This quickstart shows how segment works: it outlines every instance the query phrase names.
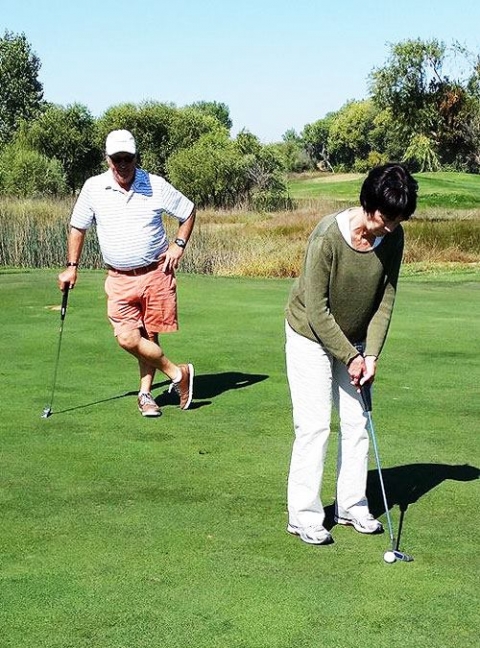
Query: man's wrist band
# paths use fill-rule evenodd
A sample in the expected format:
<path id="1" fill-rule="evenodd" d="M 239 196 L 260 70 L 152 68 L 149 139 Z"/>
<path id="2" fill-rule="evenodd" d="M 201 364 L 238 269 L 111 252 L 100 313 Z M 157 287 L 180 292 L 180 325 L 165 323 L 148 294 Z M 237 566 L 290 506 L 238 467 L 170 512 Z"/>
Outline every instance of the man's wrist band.
<path id="1" fill-rule="evenodd" d="M 66 265 L 68 267 L 78 267 L 78 262 L 67 262 Z"/>
<path id="2" fill-rule="evenodd" d="M 180 247 L 184 249 L 185 248 L 187 243 L 184 239 L 180 238 L 176 238 L 174 242 Z"/>

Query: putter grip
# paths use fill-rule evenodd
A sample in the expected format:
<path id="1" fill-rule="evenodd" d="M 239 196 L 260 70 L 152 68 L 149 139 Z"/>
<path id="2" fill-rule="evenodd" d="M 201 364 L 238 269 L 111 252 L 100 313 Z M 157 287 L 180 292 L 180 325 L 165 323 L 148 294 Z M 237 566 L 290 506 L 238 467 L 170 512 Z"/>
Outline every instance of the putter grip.
<path id="1" fill-rule="evenodd" d="M 360 387 L 360 392 L 363 405 L 365 412 L 372 412 L 372 406 L 371 389 L 369 384 L 365 384 Z"/>
<path id="2" fill-rule="evenodd" d="M 69 287 L 66 283 L 63 290 L 63 294 L 61 308 L 61 320 L 63 321 L 65 317 L 67 306 L 68 299 Z"/>

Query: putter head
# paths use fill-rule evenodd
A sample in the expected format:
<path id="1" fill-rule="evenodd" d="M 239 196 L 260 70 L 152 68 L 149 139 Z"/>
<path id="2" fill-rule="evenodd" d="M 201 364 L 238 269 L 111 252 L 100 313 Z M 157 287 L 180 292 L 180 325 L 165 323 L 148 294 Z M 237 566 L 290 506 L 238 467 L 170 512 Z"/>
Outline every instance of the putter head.
<path id="1" fill-rule="evenodd" d="M 44 408 L 43 412 L 41 417 L 46 419 L 47 418 L 51 415 L 52 411 L 50 407 L 49 408 L 48 406 Z"/>
<path id="2" fill-rule="evenodd" d="M 411 562 L 414 560 L 412 556 L 404 553 L 394 549 L 392 553 L 395 555 L 396 560 L 407 562 Z"/>

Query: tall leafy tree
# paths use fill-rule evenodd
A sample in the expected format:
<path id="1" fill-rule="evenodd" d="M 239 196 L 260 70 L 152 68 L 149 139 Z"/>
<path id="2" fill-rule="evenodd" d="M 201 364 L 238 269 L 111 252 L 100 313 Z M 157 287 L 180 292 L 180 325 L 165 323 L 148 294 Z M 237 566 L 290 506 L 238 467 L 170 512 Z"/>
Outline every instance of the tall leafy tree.
<path id="1" fill-rule="evenodd" d="M 99 139 L 99 146 L 103 149 L 106 136 L 111 129 L 128 129 L 133 133 L 136 139 L 141 158 L 142 165 L 151 172 L 167 175 L 166 161 L 177 150 L 191 146 L 204 134 L 224 129 L 215 118 L 192 108 L 178 108 L 173 104 L 150 101 L 139 104 L 122 104 L 109 108 L 97 122 Z"/>
<path id="2" fill-rule="evenodd" d="M 370 88 L 373 101 L 381 110 L 387 110 L 392 118 L 392 124 L 397 133 L 397 139 L 404 142 L 404 150 L 408 149 L 408 160 L 422 168 L 434 168 L 440 164 L 455 165 L 459 168 L 473 158 L 472 125 L 476 122 L 479 108 L 479 66 L 478 55 L 470 65 L 471 70 L 466 79 L 461 77 L 458 64 L 449 68 L 449 54 L 467 55 L 460 47 L 447 48 L 445 44 L 434 39 L 426 41 L 415 39 L 391 45 L 391 54 L 385 66 L 373 70 L 370 76 Z"/>
<path id="3" fill-rule="evenodd" d="M 31 47 L 24 34 L 17 35 L 7 30 L 0 40 L 0 142 L 5 143 L 11 141 L 22 120 L 30 120 L 38 114 L 42 106 L 43 94 L 43 87 L 38 79 L 38 75 L 41 65 L 40 59 L 32 52 Z"/>
<path id="4" fill-rule="evenodd" d="M 324 118 L 320 119 L 313 123 L 305 125 L 304 129 L 301 134 L 302 139 L 306 150 L 311 159 L 321 168 L 325 168 L 332 169 L 328 147 L 328 138 L 331 125 L 336 113 L 330 112 Z"/>
<path id="5" fill-rule="evenodd" d="M 372 97 L 376 105 L 381 109 L 389 108 L 398 127 L 408 136 L 421 132 L 426 134 L 435 122 L 436 114 L 434 98 L 443 79 L 442 72 L 445 56 L 446 46 L 435 39 L 428 41 L 417 39 L 401 42 L 391 45 L 391 54 L 384 67 L 374 69 L 370 76 L 370 88 Z"/>
<path id="6" fill-rule="evenodd" d="M 74 104 L 66 107 L 55 105 L 48 106 L 43 113 L 32 122 L 23 122 L 16 139 L 21 143 L 37 151 L 51 159 L 55 159 L 61 162 L 69 188 L 73 192 L 81 186 L 85 179 L 97 171 L 103 156 L 97 142 L 95 119 L 86 107 L 80 104 Z"/>
<path id="7" fill-rule="evenodd" d="M 331 122 L 328 134 L 327 145 L 331 161 L 334 166 L 341 166 L 347 169 L 352 169 L 361 161 L 366 161 L 373 148 L 371 134 L 374 127 L 374 119 L 378 111 L 374 106 L 371 100 L 349 101 L 336 113 Z"/>
<path id="8" fill-rule="evenodd" d="M 215 101 L 199 101 L 190 105 L 189 107 L 196 109 L 206 114 L 215 117 L 229 132 L 231 129 L 233 124 L 230 115 L 228 106 L 224 103 Z"/>

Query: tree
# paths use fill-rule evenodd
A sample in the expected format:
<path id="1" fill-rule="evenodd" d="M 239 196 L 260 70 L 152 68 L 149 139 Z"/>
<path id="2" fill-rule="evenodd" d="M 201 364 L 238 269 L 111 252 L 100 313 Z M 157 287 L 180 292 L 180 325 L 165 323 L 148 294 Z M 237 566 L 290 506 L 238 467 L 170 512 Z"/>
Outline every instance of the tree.
<path id="1" fill-rule="evenodd" d="M 314 165 L 313 161 L 306 150 L 304 142 L 301 136 L 293 129 L 289 129 L 282 135 L 282 142 L 269 145 L 277 152 L 277 157 L 281 160 L 283 168 L 287 172 L 291 172 L 298 173 L 303 171 L 312 169 Z"/>
<path id="2" fill-rule="evenodd" d="M 67 187 L 61 163 L 57 160 L 50 159 L 36 151 L 21 146 L 17 143 L 10 143 L 4 147 L 0 155 L 0 191 L 6 195 L 22 197 L 59 196 L 67 193 Z"/>
<path id="3" fill-rule="evenodd" d="M 328 113 L 325 117 L 311 124 L 306 125 L 301 135 L 306 151 L 316 165 L 320 168 L 327 168 L 333 172 L 329 157 L 328 144 L 328 138 L 331 126 L 335 113 Z"/>
<path id="4" fill-rule="evenodd" d="M 193 108 L 177 108 L 174 104 L 170 104 L 148 101 L 138 105 L 132 104 L 121 104 L 107 110 L 97 123 L 98 129 L 99 145 L 103 151 L 106 136 L 112 129 L 127 129 L 131 131 L 136 139 L 142 165 L 151 172 L 167 176 L 167 161 L 174 152 L 192 145 L 204 134 L 221 130 L 227 132 L 222 125 L 213 117 Z"/>
<path id="5" fill-rule="evenodd" d="M 29 120 L 37 116 L 42 107 L 43 93 L 43 88 L 38 79 L 38 75 L 41 65 L 39 58 L 34 54 L 24 34 L 16 35 L 6 30 L 2 39 L 0 37 L 0 143 L 6 143 L 11 141 L 22 120 Z"/>
<path id="6" fill-rule="evenodd" d="M 227 131 L 203 135 L 191 148 L 183 148 L 172 154 L 167 163 L 168 174 L 174 185 L 187 195 L 200 207 L 232 207 L 247 198 L 249 186 L 247 159 L 241 154 L 229 138 Z"/>
<path id="7" fill-rule="evenodd" d="M 373 150 L 371 135 L 377 110 L 370 99 L 361 101 L 349 101 L 331 118 L 327 141 L 327 146 L 332 166 L 340 166 L 348 170 L 354 169 L 356 164 L 366 161 L 369 154 Z"/>
<path id="8" fill-rule="evenodd" d="M 418 39 L 404 41 L 391 46 L 391 54 L 385 66 L 374 70 L 370 76 L 370 88 L 373 101 L 380 110 L 388 110 L 396 135 L 395 140 L 403 142 L 404 152 L 408 147 L 410 160 L 418 157 L 420 165 L 452 165 L 460 168 L 476 157 L 473 146 L 479 146 L 471 138 L 480 106 L 479 57 L 470 57 L 465 49 L 457 45 L 447 49 L 445 44 L 434 39 L 427 41 Z M 457 60 L 460 54 L 468 64 L 469 74 L 462 78 Z M 450 70 L 446 72 L 450 62 L 449 56 L 455 54 L 455 66 L 450 65 Z"/>
<path id="9" fill-rule="evenodd" d="M 167 163 L 168 174 L 173 184 L 200 206 L 205 207 L 229 208 L 248 205 L 267 210 L 289 207 L 290 204 L 285 184 L 281 176 L 281 164 L 272 148 L 262 146 L 257 137 L 246 131 L 242 131 L 233 142 L 229 137 L 227 129 L 221 129 L 201 136 L 191 147 L 179 149 L 171 155 Z"/>
<path id="10" fill-rule="evenodd" d="M 99 166 L 103 156 L 96 139 L 96 123 L 94 118 L 87 108 L 80 104 L 74 104 L 66 107 L 51 105 L 36 119 L 30 123 L 23 122 L 16 139 L 25 145 L 36 150 L 49 158 L 59 160 L 63 167 L 69 188 L 73 192 L 80 187 L 87 178 L 99 170 Z"/>
<path id="11" fill-rule="evenodd" d="M 230 115 L 228 106 L 223 103 L 215 101 L 199 101 L 192 104 L 188 107 L 198 110 L 203 113 L 212 116 L 230 132 L 233 124 Z"/>
<path id="12" fill-rule="evenodd" d="M 373 101 L 381 109 L 389 108 L 398 127 L 409 137 L 413 134 L 420 133 L 426 134 L 431 128 L 436 117 L 433 99 L 442 80 L 442 69 L 446 48 L 444 44 L 434 39 L 425 42 L 419 39 L 405 41 L 391 45 L 391 54 L 385 66 L 373 70 L 370 76 L 370 88 Z"/>

